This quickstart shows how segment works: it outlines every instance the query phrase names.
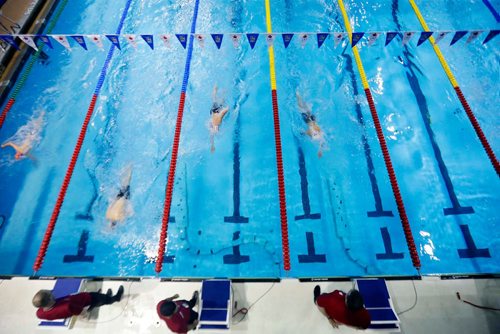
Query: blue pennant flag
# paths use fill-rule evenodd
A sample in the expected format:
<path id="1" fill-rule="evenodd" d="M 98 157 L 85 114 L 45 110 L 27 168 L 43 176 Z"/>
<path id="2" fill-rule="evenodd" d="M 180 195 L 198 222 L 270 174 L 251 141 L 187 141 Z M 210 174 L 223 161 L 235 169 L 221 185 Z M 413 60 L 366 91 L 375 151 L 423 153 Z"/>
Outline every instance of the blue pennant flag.
<path id="1" fill-rule="evenodd" d="M 386 40 L 385 45 L 386 47 L 390 42 L 391 44 L 392 40 L 399 34 L 396 32 L 387 32 L 386 36 Z"/>
<path id="2" fill-rule="evenodd" d="M 37 35 L 36 37 L 38 38 L 50 48 L 53 49 L 53 48 L 50 38 L 46 35 Z"/>
<path id="3" fill-rule="evenodd" d="M 364 32 L 360 32 L 358 33 L 352 33 L 352 47 L 354 47 L 361 39 L 364 35 Z"/>
<path id="4" fill-rule="evenodd" d="M 282 37 L 284 44 L 284 45 L 286 49 L 289 45 L 294 35 L 293 33 L 284 33 L 283 35 L 282 33 Z"/>
<path id="5" fill-rule="evenodd" d="M 485 39 L 482 44 L 486 44 L 487 43 L 495 37 L 500 33 L 500 30 L 493 30 L 491 31 L 490 32 Z"/>
<path id="6" fill-rule="evenodd" d="M 186 48 L 187 40 L 187 34 L 176 34 L 176 36 L 179 41 L 182 45 L 184 49 Z"/>
<path id="7" fill-rule="evenodd" d="M 86 50 L 88 50 L 86 44 L 84 37 L 81 35 L 72 35 L 71 37 L 80 45 Z"/>
<path id="8" fill-rule="evenodd" d="M 468 33 L 468 31 L 457 31 L 454 36 L 450 44 L 451 45 L 453 45 Z"/>
<path id="9" fill-rule="evenodd" d="M 259 34 L 257 33 L 249 33 L 247 34 L 246 34 L 250 45 L 252 49 L 253 49 L 256 43 L 259 36 Z"/>
<path id="10" fill-rule="evenodd" d="M 318 48 L 320 48 L 323 44 L 329 35 L 328 33 L 319 33 L 318 32 L 317 37 Z"/>
<path id="11" fill-rule="evenodd" d="M 154 49 L 154 44 L 153 35 L 141 35 L 141 36 L 143 39 L 149 46 L 153 51 Z"/>
<path id="12" fill-rule="evenodd" d="M 11 35 L 0 35 L 0 39 L 6 42 L 15 48 L 15 49 L 20 50 L 19 46 L 15 43 L 14 37 Z"/>
<path id="13" fill-rule="evenodd" d="M 118 37 L 120 35 L 106 35 L 106 36 L 113 44 L 114 45 L 120 50 L 121 50 L 120 43 Z"/>
<path id="14" fill-rule="evenodd" d="M 212 38 L 214 41 L 218 49 L 222 48 L 221 47 L 222 42 L 223 38 L 223 34 L 211 34 Z"/>
<path id="15" fill-rule="evenodd" d="M 432 36 L 433 32 L 422 32 L 417 43 L 417 46 L 419 46 Z"/>

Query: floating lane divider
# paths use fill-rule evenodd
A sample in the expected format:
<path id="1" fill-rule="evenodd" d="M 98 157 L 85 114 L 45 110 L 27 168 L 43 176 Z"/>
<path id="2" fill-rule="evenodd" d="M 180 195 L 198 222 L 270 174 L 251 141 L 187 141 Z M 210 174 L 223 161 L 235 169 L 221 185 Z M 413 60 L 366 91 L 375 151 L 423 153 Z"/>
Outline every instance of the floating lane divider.
<path id="1" fill-rule="evenodd" d="M 16 98 L 27 79 L 35 63 L 38 59 L 43 50 L 44 43 L 42 42 L 41 46 L 37 49 L 39 50 L 35 52 L 26 66 L 23 73 L 17 81 L 16 85 L 9 99 L 0 116 L 0 129 L 2 128 L 7 114 L 10 110 L 15 102 Z M 51 20 L 47 28 L 47 34 L 50 34 L 55 26 L 68 1 L 69 0 L 63 0 L 59 6 L 54 16 Z"/>
<path id="2" fill-rule="evenodd" d="M 196 0 L 194 10 L 191 29 L 191 33 L 189 37 L 189 41 L 186 60 L 184 75 L 181 92 L 179 105 L 173 142 L 171 158 L 165 193 L 164 207 L 159 244 L 158 255 L 156 263 L 155 270 L 158 274 L 162 271 L 162 267 L 163 263 L 167 238 L 168 225 L 170 214 L 175 175 L 178 153 L 183 116 L 186 92 L 190 71 L 190 66 L 192 57 L 194 37 L 196 26 L 199 4 L 199 0 Z"/>
<path id="3" fill-rule="evenodd" d="M 71 159 L 53 211 L 50 221 L 48 225 L 33 267 L 35 274 L 41 267 L 45 256 L 62 206 L 79 154 L 85 138 L 88 125 L 94 110 L 96 101 L 102 87 L 109 65 L 114 53 L 115 47 L 113 43 L 108 53 L 99 77 L 95 91 L 93 95 L 85 118 Z M 117 35 L 121 32 L 125 18 L 126 18 L 132 0 L 127 0 L 126 4 L 121 17 L 117 30 Z"/>
<path id="4" fill-rule="evenodd" d="M 500 164 L 495 155 L 481 127 L 463 94 L 457 82 L 440 49 L 431 35 L 430 41 L 437 56 L 462 105 L 475 131 L 493 166 L 498 176 L 500 176 Z M 410 3 L 423 28 L 426 32 L 430 31 L 417 5 L 413 0 L 409 0 Z"/>
<path id="5" fill-rule="evenodd" d="M 352 49 L 357 65 L 361 77 L 362 83 L 369 106 L 376 130 L 377 135 L 383 155 L 384 160 L 396 202 L 406 240 L 414 268 L 415 267 L 419 272 L 421 267 L 419 255 L 418 255 L 414 240 L 402 197 L 400 191 L 395 173 L 380 122 L 375 105 L 366 76 L 360 56 L 356 46 L 353 46 Z M 343 0 L 337 0 L 342 13 L 345 25 L 352 45 L 352 31 L 347 13 L 344 5 Z"/>
<path id="6" fill-rule="evenodd" d="M 277 95 L 274 52 L 273 45 L 268 46 L 270 66 L 270 77 L 272 93 L 272 102 L 274 121 L 275 140 L 278 183 L 280 214 L 282 238 L 282 248 L 284 268 L 286 271 L 290 271 L 290 257 L 286 205 L 285 187 L 281 140 L 279 114 Z M 270 5 L 270 0 L 265 0 L 266 16 L 266 26 L 268 34 L 272 34 L 272 29 Z"/>

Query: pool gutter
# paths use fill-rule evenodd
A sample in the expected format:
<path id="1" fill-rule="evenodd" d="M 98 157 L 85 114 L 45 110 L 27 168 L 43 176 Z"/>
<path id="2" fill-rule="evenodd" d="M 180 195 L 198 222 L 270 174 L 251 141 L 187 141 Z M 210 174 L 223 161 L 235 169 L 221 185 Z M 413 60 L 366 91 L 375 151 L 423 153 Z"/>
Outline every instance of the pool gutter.
<path id="1" fill-rule="evenodd" d="M 40 0 L 36 1 L 28 0 L 7 0 L 5 4 L 1 7 L 2 18 L 7 17 L 16 22 L 21 28 L 14 33 L 19 34 L 35 34 L 44 29 L 48 18 L 51 14 L 56 6 L 58 0 Z M 5 52 L 0 52 L 0 100 L 2 103 L 9 93 L 21 71 L 23 66 L 33 49 L 22 42 L 17 37 L 16 42 L 19 46 L 21 50 L 16 50 L 13 46 L 8 46 Z"/>

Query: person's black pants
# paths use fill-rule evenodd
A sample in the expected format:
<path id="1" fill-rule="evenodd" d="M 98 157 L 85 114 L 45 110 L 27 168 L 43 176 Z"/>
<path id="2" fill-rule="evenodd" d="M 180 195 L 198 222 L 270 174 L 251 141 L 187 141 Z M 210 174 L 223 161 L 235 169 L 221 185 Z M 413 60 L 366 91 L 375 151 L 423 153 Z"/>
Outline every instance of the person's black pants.
<path id="1" fill-rule="evenodd" d="M 96 307 L 99 307 L 103 305 L 107 305 L 111 304 L 115 301 L 112 295 L 110 295 L 94 292 L 90 292 L 91 298 L 90 310 Z"/>
<path id="2" fill-rule="evenodd" d="M 190 313 L 189 324 L 191 324 L 198 319 L 198 313 L 192 309 L 196 305 L 197 299 L 195 298 L 190 299 L 192 300 L 186 301 L 188 304 L 190 309 Z"/>

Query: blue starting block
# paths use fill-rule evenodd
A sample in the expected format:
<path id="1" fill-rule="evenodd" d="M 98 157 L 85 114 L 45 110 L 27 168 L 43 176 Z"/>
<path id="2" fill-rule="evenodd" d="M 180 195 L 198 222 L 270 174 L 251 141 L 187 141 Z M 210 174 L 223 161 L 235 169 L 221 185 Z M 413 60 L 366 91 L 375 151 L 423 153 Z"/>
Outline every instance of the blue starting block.
<path id="1" fill-rule="evenodd" d="M 199 314 L 199 330 L 229 329 L 232 312 L 232 301 L 231 280 L 219 280 L 215 279 L 203 281 L 201 290 Z"/>
<path id="2" fill-rule="evenodd" d="M 360 292 L 363 297 L 365 306 L 371 317 L 371 322 L 370 329 L 376 329 L 396 331 L 400 332 L 400 320 L 395 311 L 384 279 L 357 279 L 355 282 L 355 286 Z"/>
<path id="3" fill-rule="evenodd" d="M 84 280 L 80 278 L 65 278 L 63 279 L 57 279 L 52 292 L 56 299 L 69 295 L 77 293 L 81 290 Z M 39 328 L 65 328 L 70 329 L 74 323 L 76 317 L 69 318 L 58 320 L 43 320 L 38 324 Z"/>

